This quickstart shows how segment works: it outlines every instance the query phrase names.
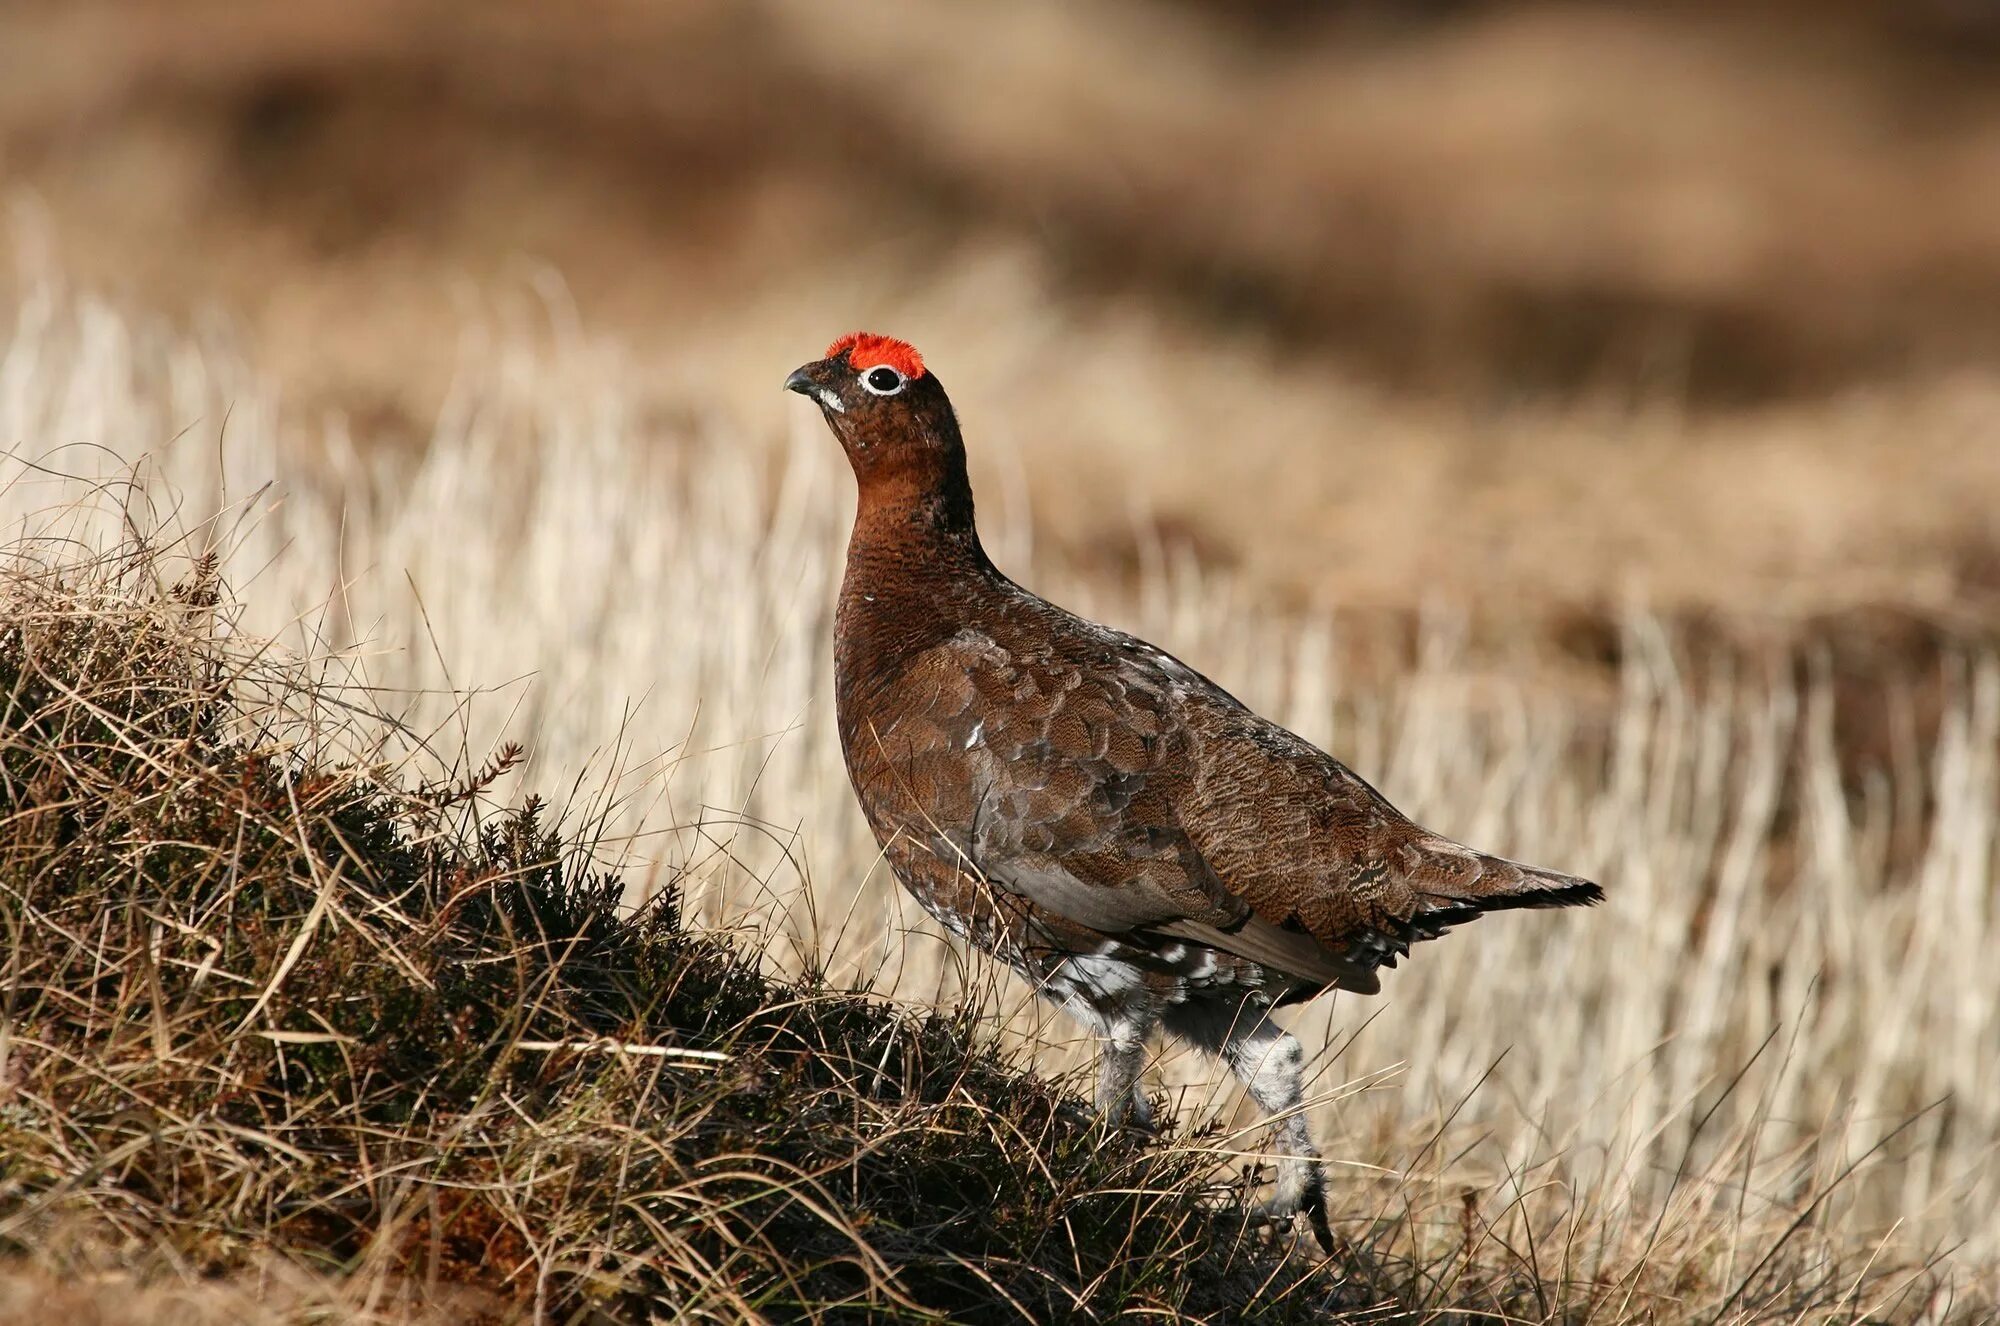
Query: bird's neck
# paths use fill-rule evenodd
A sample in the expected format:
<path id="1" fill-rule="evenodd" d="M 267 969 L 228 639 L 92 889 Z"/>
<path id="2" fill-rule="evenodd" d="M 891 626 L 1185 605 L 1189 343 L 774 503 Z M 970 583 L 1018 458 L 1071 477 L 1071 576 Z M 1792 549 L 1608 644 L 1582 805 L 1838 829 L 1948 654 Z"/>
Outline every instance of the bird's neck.
<path id="1" fill-rule="evenodd" d="M 991 572 L 992 568 L 978 537 L 972 494 L 961 452 L 935 463 L 871 473 L 860 478 L 855 522 L 848 549 L 848 575 L 851 580 L 860 572 L 896 580 L 930 580 Z"/>
<path id="2" fill-rule="evenodd" d="M 873 475 L 862 482 L 836 617 L 836 661 L 843 675 L 852 669 L 893 671 L 903 660 L 949 637 L 978 618 L 981 604 L 1001 578 L 981 545 L 974 522 L 971 493 L 961 470 L 956 484 L 909 484 L 897 476 Z"/>

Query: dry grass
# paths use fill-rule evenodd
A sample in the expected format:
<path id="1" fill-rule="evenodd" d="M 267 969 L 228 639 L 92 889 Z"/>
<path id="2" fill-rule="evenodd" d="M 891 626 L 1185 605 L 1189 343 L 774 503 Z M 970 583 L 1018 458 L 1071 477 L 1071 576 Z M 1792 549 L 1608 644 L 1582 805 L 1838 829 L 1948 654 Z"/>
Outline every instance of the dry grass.
<path id="1" fill-rule="evenodd" d="M 1351 1276 L 1417 1315 L 1447 1308 L 1534 1321 L 1979 1320 L 2000 1261 L 1995 881 L 2000 868 L 1999 429 L 1992 51 L 1884 38 L 1889 29 L 1968 20 L 1963 6 L 1662 6 L 1466 5 L 1437 21 L 1383 22 L 1200 4 L 865 5 L 831 25 L 824 6 L 599 2 L 579 24 L 511 3 L 69 3 L 0 15 L 0 162 L 29 235 L 144 307 L 231 309 L 253 338 L 193 345 L 56 293 L 23 262 L 0 358 L 0 527 L 67 575 L 77 629 L 153 632 L 232 658 L 231 725 L 392 773 L 383 791 L 448 782 L 511 739 L 528 745 L 484 813 L 547 791 L 634 901 L 676 884 L 692 917 L 757 955 L 760 972 L 985 1014 L 950 1054 L 1063 1076 L 1089 1056 L 1019 985 L 959 956 L 886 880 L 850 806 L 827 713 L 827 615 L 849 489 L 817 420 L 780 413 L 775 380 L 839 329 L 873 322 L 923 343 L 968 418 L 985 526 L 1004 564 L 1066 601 L 1156 638 L 1334 750 L 1439 829 L 1605 879 L 1613 901 L 1593 916 L 1493 920 L 1424 951 L 1378 1002 L 1340 1001 L 1296 1020 L 1324 1056 L 1315 1125 L 1337 1158 Z M 251 1220 L 211 1265 L 185 1251 L 243 1208 L 205 1188 L 153 1209 L 102 1186 L 0 1273 L 0 1311 L 112 1319 L 401 1319 L 435 1296 L 388 1236 L 329 1270 L 306 1239 Z M 1204 1147 L 1139 1161 L 1214 1176 L 1259 1139 L 1211 1066 L 1170 1056 L 1155 1078 Z M 133 1131 L 87 1110 L 35 1134 L 0 1133 L 0 1183 L 72 1181 Z M 95 1026 L 170 1103 L 241 1063 L 159 1056 L 150 987 Z M 188 569 L 84 577 L 138 535 L 217 551 L 222 603 L 172 600 Z M 580 1185 L 567 1223 L 522 1217 L 522 1236 L 660 1254 Z M 645 1081 L 620 1069 L 563 1126 L 641 1146 L 675 1134 L 631 1125 Z M 180 1158 L 243 1188 L 316 1200 L 313 1173 L 220 1164 L 206 1134 Z M 134 927 L 93 937 L 103 969 L 137 981 L 159 946 Z M 378 1207 L 386 1228 L 453 1177 L 418 1164 Z M 471 335 L 495 281 L 528 292 Z M 1100 1316 L 1135 1269 L 1104 1253 Z M 282 1103 L 332 1123 L 361 1095 Z M 588 342 L 570 295 L 630 351 Z M 788 1262 L 752 1250 L 744 1273 L 784 1278 Z M 52 954 L 17 927 L 13 963 Z"/>
<path id="2" fill-rule="evenodd" d="M 910 1013 L 812 982 L 773 983 L 730 948 L 686 931 L 671 891 L 637 912 L 538 800 L 498 813 L 481 804 L 516 753 L 424 781 L 422 755 L 382 762 L 407 734 L 299 661 L 221 626 L 212 565 L 166 585 L 176 551 L 133 538 L 96 563 L 34 542 L 10 547 L 0 632 L 0 910 L 7 927 L 1 1247 L 30 1262 L 12 1281 L 31 1290 L 57 1267 L 138 1287 L 121 1312 L 220 1311 L 245 1282 L 267 1281 L 266 1319 L 307 1320 L 347 1308 L 486 1321 L 869 1319 L 884 1315 L 973 1321 L 1101 1319 L 1138 1304 L 1178 1321 L 1254 1303 L 1250 1320 L 1303 1322 L 1358 1300 L 1357 1287 L 1246 1239 L 1209 1147 L 1108 1135 L 1081 1104 L 995 1058 L 970 1006 Z M 337 760 L 355 742 L 377 749 L 365 766 Z"/>
<path id="3" fill-rule="evenodd" d="M 1433 590 L 1510 615 L 1554 605 L 1599 613 L 1638 581 L 1658 605 L 1788 617 L 1883 603 L 1991 633 L 2000 583 L 1993 308 L 2000 307 L 2000 115 L 1990 51 L 1892 41 L 1846 21 L 1868 5 L 1420 4 L 1434 18 L 1382 25 L 1302 22 L 1271 40 L 1221 17 L 1242 7 L 1127 0 L 853 4 L 846 23 L 792 0 L 594 0 L 583 24 L 521 0 L 72 1 L 11 6 L 0 27 L 0 168 L 10 209 L 75 271 L 142 308 L 195 317 L 218 305 L 252 331 L 248 354 L 286 383 L 285 409 L 311 431 L 338 410 L 365 450 L 421 447 L 452 376 L 464 305 L 558 269 L 589 321 L 631 345 L 644 409 L 724 418 L 748 442 L 765 440 L 774 372 L 857 324 L 910 336 L 940 364 L 985 453 L 1016 447 L 1041 530 L 1079 567 L 1131 569 L 1130 504 L 1275 594 L 1406 611 Z"/>
<path id="4" fill-rule="evenodd" d="M 1858 766 L 1836 739 L 1835 682 L 1808 659 L 1705 653 L 1635 607 L 1623 619 L 1612 691 L 1582 694 L 1469 645 L 1450 610 L 1432 611 L 1404 671 L 1382 684 L 1354 679 L 1341 615 L 1276 613 L 1226 575 L 1142 539 L 1134 592 L 1078 580 L 1043 556 L 1033 579 L 1170 647 L 1333 749 L 1440 830 L 1605 879 L 1612 900 L 1590 916 L 1491 920 L 1421 953 L 1379 1001 L 1331 1001 L 1294 1022 L 1325 1053 L 1315 1123 L 1337 1165 L 1337 1225 L 1354 1244 L 1349 1281 L 1419 1314 L 1448 1308 L 1536 1321 L 1978 1320 L 1972 1290 L 1995 1266 L 1996 1009 L 1988 995 L 2000 788 L 2000 659 L 1973 650 L 1883 685 L 1887 757 Z M 689 918 L 756 948 L 763 973 L 866 989 L 913 1007 L 977 1007 L 1009 1060 L 1063 1075 L 1088 1055 L 1018 984 L 963 962 L 883 875 L 848 800 L 827 711 L 827 617 L 848 500 L 835 452 L 808 418 L 776 449 L 726 419 L 645 414 L 617 357 L 570 334 L 541 346 L 475 340 L 427 448 L 412 460 L 282 432 L 272 390 L 226 360 L 45 292 L 24 306 L 0 364 L 0 437 L 47 440 L 9 453 L 0 510 L 10 534 L 69 539 L 76 557 L 114 555 L 138 529 L 197 530 L 242 609 L 224 624 L 232 649 L 269 637 L 318 662 L 297 676 L 368 695 L 394 722 L 333 725 L 350 756 L 404 743 L 432 783 L 518 738 L 531 756 L 488 791 L 518 801 L 520 780 L 558 791 L 634 901 L 675 884 Z M 1156 1078 L 1201 1146 L 1133 1154 L 1178 1192 L 1258 1141 L 1208 1065 L 1173 1056 Z M 636 1095 L 674 1077 L 644 1063 L 581 1080 L 562 1145 L 658 1146 L 662 1131 L 633 1127 Z M 1036 1181 L 1121 1185 L 1065 1143 L 1055 1098 L 1013 1085 L 965 1093 L 981 1112 L 1009 1093 L 1048 1102 L 1026 1144 L 994 1142 L 1011 1164 L 1072 1155 Z M 134 992 L 124 1027 L 139 1072 L 163 1073 L 137 957 L 104 956 Z M 989 487 L 986 521 L 1004 565 L 1033 560 L 1019 488 Z M 1083 1316 L 1108 1312 L 1125 1274 L 1165 1295 L 1195 1292 L 1196 1272 L 1153 1281 L 1118 1255 Z M 128 600 L 110 594 L 75 611 L 89 629 L 110 629 Z M 84 1133 L 107 1152 L 130 1143 L 108 1105 Z M 245 1163 L 234 1181 L 263 1192 L 291 1182 L 275 1168 Z M 845 1144 L 906 1136 L 883 1123 L 856 1123 Z M 970 1064 L 985 1052 L 958 1029 L 945 1061 Z M 275 683 L 244 692 L 267 712 L 294 689 Z M 38 928 L 13 941 L 16 963 L 45 953 Z M 509 1028 L 484 1050 L 563 1033 Z M 42 1174 L 89 1166 L 44 1150 Z M 783 1157 L 785 1131 L 743 1140 Z M 625 1247 L 664 1256 L 660 1229 Z M 531 1243 L 550 1229 L 524 1213 L 517 1227 Z M 297 894 L 284 938 L 317 893 Z"/>

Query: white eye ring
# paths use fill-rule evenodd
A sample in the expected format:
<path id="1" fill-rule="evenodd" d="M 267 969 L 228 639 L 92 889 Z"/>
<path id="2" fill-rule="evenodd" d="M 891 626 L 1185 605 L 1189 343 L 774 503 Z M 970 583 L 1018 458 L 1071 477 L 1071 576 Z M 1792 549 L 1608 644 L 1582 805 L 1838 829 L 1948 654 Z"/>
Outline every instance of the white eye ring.
<path id="1" fill-rule="evenodd" d="M 897 369 L 885 364 L 872 366 L 859 374 L 861 385 L 873 394 L 880 396 L 892 396 L 903 390 L 908 380 Z M 875 374 L 888 373 L 895 378 L 893 385 L 887 387 L 879 386 L 873 381 Z"/>

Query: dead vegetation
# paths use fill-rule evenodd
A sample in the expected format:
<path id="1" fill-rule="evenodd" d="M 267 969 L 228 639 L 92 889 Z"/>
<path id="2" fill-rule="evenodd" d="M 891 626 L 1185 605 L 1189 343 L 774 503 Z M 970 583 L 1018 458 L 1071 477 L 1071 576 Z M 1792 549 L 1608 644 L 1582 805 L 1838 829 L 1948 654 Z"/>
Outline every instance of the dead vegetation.
<path id="1" fill-rule="evenodd" d="M 0 343 L 0 539 L 41 530 L 7 583 L 44 641 L 18 675 L 58 680 L 0 731 L 25 771 L 0 818 L 11 981 L 0 1041 L 0 1320 L 440 1320 L 675 1308 L 712 1317 L 1109 1316 L 1118 1308 L 1263 1320 L 1331 1302 L 1389 1319 L 1687 1323 L 1988 1320 L 2000 1251 L 1994 881 L 2000 866 L 2000 419 L 1991 26 L 1962 5 L 1340 5 L 1148 3 L 881 5 L 595 3 L 579 23 L 521 4 L 67 0 L 0 15 L 0 167 L 19 253 Z M 1158 640 L 1351 763 L 1428 823 L 1605 879 L 1611 900 L 1587 921 L 1466 932 L 1396 977 L 1383 1001 L 1322 1003 L 1293 1021 L 1321 1057 L 1314 1126 L 1334 1156 L 1347 1262 L 1315 1274 L 1229 1223 L 1251 1134 L 1209 1065 L 1170 1058 L 1150 1070 L 1178 1131 L 1153 1148 L 1095 1136 L 1061 1091 L 1089 1047 L 902 907 L 851 810 L 825 709 L 826 614 L 851 490 L 816 422 L 784 417 L 776 379 L 838 332 L 863 323 L 915 338 L 953 387 L 1002 564 L 1063 601 Z M 218 559 L 207 573 L 174 552 L 191 525 Z M 66 268 L 127 312 L 63 291 Z"/>
<path id="2" fill-rule="evenodd" d="M 229 0 L 13 4 L 0 28 L 0 160 L 10 232 L 129 307 L 198 319 L 219 306 L 246 329 L 247 356 L 286 383 L 286 412 L 312 429 L 336 412 L 367 450 L 419 452 L 451 380 L 466 312 L 497 287 L 552 301 L 634 348 L 651 410 L 728 416 L 751 446 L 768 442 L 774 376 L 841 331 L 866 324 L 914 339 L 939 365 L 968 419 L 1020 449 L 1038 523 L 1072 558 L 1114 570 L 1133 555 L 1126 508 L 1182 531 L 1276 594 L 1410 611 L 1429 593 L 1521 611 L 1608 612 L 1635 582 L 1665 606 L 1755 616 L 1882 605 L 1993 623 L 1996 294 L 2000 294 L 2000 118 L 1990 20 L 1966 4 L 1348 4 L 1270 30 L 1234 21 L 1242 6 L 1123 0 L 913 6 L 856 1 L 848 23 L 793 0 L 593 0 L 587 24 L 514 0 L 347 0 L 249 8 Z"/>
<path id="3" fill-rule="evenodd" d="M 1938 1273 L 1759 1226 L 1769 1252 L 1718 1279 L 1715 1249 L 1689 1248 L 1686 1266 L 1628 1263 L 1575 1222 L 1527 1233 L 1560 1243 L 1541 1253 L 1512 1243 L 1467 1194 L 1450 1249 L 1401 1229 L 1411 1195 L 1341 1214 L 1350 1251 L 1322 1267 L 1243 1227 L 1227 1161 L 1244 1144 L 1210 1129 L 1151 1140 L 1105 1131 L 1076 1097 L 1000 1058 L 974 1003 L 924 1013 L 806 979 L 777 983 L 729 944 L 685 929 L 671 887 L 635 912 L 620 907 L 623 887 L 538 799 L 499 810 L 487 793 L 516 755 L 419 782 L 417 765 L 336 763 L 335 750 L 396 746 L 395 724 L 313 679 L 312 669 L 234 632 L 214 561 L 135 544 L 97 562 L 15 545 L 0 586 L 0 907 L 7 935 L 0 1054 L 0 1242 L 13 1258 L 0 1299 L 88 1305 L 114 1289 L 100 1320 L 212 1312 L 256 1282 L 263 1320 L 302 1320 L 349 1308 L 467 1320 L 800 1319 L 1103 1320 L 1140 1310 L 1167 1321 L 1422 1321 L 1494 1314 L 1533 1321 L 1877 1320 L 1943 1304 Z M 1975 1319 L 1962 1304 L 1927 1320 Z"/>
<path id="4" fill-rule="evenodd" d="M 1948 694 L 1936 740 L 1938 802 L 1849 821 L 1837 784 L 1801 804 L 1810 838 L 1772 818 L 1771 794 L 1827 768 L 1815 704 L 1746 686 L 1741 700 L 1682 689 L 1643 622 L 1624 637 L 1623 740 L 1570 739 L 1457 700 L 1455 673 L 1425 663 L 1406 696 L 1340 695 L 1309 636 L 1255 634 L 1217 587 L 1149 580 L 1154 612 L 1216 632 L 1283 673 L 1290 706 L 1330 705 L 1363 767 L 1495 822 L 1494 837 L 1619 843 L 1612 904 L 1649 911 L 1654 943 L 1608 916 L 1599 935 L 1467 936 L 1466 963 L 1430 965 L 1356 1029 L 1320 1028 L 1347 1082 L 1324 1088 L 1315 1115 L 1339 1163 L 1335 1220 L 1349 1250 L 1327 1267 L 1240 1223 L 1241 1169 L 1261 1140 L 1193 1094 L 1158 1141 L 1104 1133 L 1058 1075 L 1066 1056 L 1008 986 L 953 974 L 933 939 L 905 933 L 846 831 L 798 836 L 768 811 L 838 818 L 845 789 L 813 781 L 827 750 L 804 735 L 709 753 L 750 781 L 686 784 L 701 811 L 664 839 L 644 797 L 576 795 L 565 813 L 508 790 L 525 773 L 568 773 L 485 740 L 422 663 L 279 649 L 251 626 L 261 591 L 285 614 L 324 584 L 309 493 L 236 500 L 161 486 L 174 444 L 109 487 L 13 452 L 3 508 L 24 536 L 8 548 L 0 628 L 0 890 L 7 936 L 0 1100 L 0 1293 L 131 1323 L 218 1314 L 254 1295 L 264 1319 L 645 1320 L 1104 1320 L 1137 1310 L 1171 1321 L 1932 1322 L 1984 1320 L 1979 1239 L 1981 1022 L 1950 996 L 1955 974 L 1985 951 L 1976 900 L 1990 851 L 1996 682 L 1981 673 Z M 578 595 L 594 529 L 610 566 L 703 565 L 689 603 L 646 602 L 638 657 L 672 710 L 709 687 L 724 728 L 771 731 L 812 686 L 814 571 L 838 511 L 797 474 L 763 515 L 754 470 L 691 463 L 670 480 L 685 507 L 617 506 L 662 476 L 633 477 L 615 409 L 508 362 L 497 372 L 561 446 L 568 482 L 536 486 L 523 541 L 467 483 L 520 481 L 444 444 L 395 510 L 356 511 L 344 547 L 434 581 L 438 567 L 385 552 L 412 521 L 437 553 L 476 551 L 502 583 L 465 575 L 424 607 L 432 655 L 533 666 L 527 645 L 578 637 L 542 616 L 554 603 L 601 613 Z M 139 428 L 159 385 L 56 339 L 33 347 L 55 413 L 11 408 L 81 446 L 96 427 Z M 624 685 L 616 613 L 584 654 L 590 686 Z M 1898 812 L 1918 816 L 1916 855 L 1879 878 Z M 457 416 L 472 438 L 510 418 L 504 392 Z M 568 576 L 538 588 L 525 572 L 551 538 Z M 686 551 L 651 549 L 620 522 L 640 512 Z M 271 448 L 249 394 L 232 445 Z M 547 709 L 534 726 L 561 750 L 578 716 Z M 360 623 L 376 620 L 359 577 L 340 591 Z M 1945 988 L 1892 998 L 1906 966 Z M 760 858 L 745 831 L 761 823 L 784 851 Z M 437 500 L 469 522 L 442 542 Z M 1968 1072 L 1948 1101 L 1922 1092 Z M 607 435 L 564 422 L 576 405 Z"/>
<path id="5" fill-rule="evenodd" d="M 1211 1153 L 1105 1133 L 1073 1098 L 997 1060 L 969 1007 L 922 1015 L 809 982 L 773 983 L 727 945 L 685 931 L 671 889 L 636 914 L 537 800 L 503 812 L 484 804 L 499 764 L 414 788 L 396 770 L 325 763 L 323 728 L 341 697 L 301 691 L 303 673 L 215 632 L 212 579 L 161 587 L 154 555 L 136 551 L 117 564 L 24 567 L 15 548 L 0 607 L 0 876 L 7 934 L 2 1237 L 15 1256 L 61 1271 L 66 1230 L 98 1230 L 84 1262 L 121 1247 L 168 1280 L 227 1280 L 260 1265 L 294 1266 L 456 1304 L 477 1319 L 644 1319 L 649 1310 L 705 1319 L 948 1316 L 954 1320 L 1099 1319 L 1140 1304 L 1173 1318 L 1241 1310 L 1256 1320 L 1305 1320 L 1358 1291 L 1242 1238 Z"/>

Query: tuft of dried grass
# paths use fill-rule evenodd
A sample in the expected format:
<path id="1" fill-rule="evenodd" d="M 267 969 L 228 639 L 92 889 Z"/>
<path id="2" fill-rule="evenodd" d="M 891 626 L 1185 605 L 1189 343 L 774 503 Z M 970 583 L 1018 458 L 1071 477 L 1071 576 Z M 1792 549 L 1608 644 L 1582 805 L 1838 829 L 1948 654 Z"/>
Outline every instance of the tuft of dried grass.
<path id="1" fill-rule="evenodd" d="M 367 1286 L 369 1301 L 454 1302 L 456 1318 L 557 1320 L 675 1314 L 694 1320 L 851 1319 L 886 1314 L 974 1321 L 1100 1319 L 1141 1304 L 1168 1321 L 1247 1311 L 1255 1321 L 1304 1321 L 1361 1298 L 1351 1282 L 1246 1239 L 1213 1150 L 1107 1133 L 1073 1096 L 998 1059 L 973 1004 L 918 1014 L 809 981 L 773 982 L 731 947 L 685 929 L 671 888 L 637 911 L 538 799 L 495 811 L 485 792 L 513 755 L 411 788 L 393 767 L 322 762 L 331 734 L 298 726 L 352 698 L 296 691 L 308 674 L 250 639 L 218 633 L 223 593 L 212 577 L 163 584 L 160 555 L 138 543 L 109 560 L 36 564 L 16 548 L 0 593 L 0 916 L 7 937 L 0 1053 L 0 1245 L 26 1261 L 0 1293 L 44 1294 L 53 1266 L 100 1262 L 99 1287 L 63 1291 L 76 1304 L 98 1303 L 105 1276 L 134 1288 L 117 1312 L 222 1311 L 247 1276 L 310 1286 L 312 1272 Z M 299 1290 L 298 1316 L 327 1307 L 317 1290 Z M 348 706 L 348 725 L 388 722 Z"/>

